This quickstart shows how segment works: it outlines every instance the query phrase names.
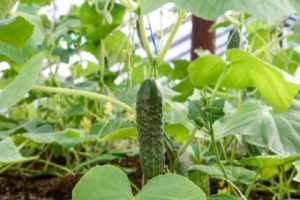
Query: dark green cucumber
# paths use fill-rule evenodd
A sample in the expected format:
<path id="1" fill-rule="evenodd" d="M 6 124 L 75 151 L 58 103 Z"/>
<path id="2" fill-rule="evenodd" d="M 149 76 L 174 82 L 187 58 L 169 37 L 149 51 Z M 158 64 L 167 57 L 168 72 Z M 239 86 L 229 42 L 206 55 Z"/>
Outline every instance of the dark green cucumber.
<path id="1" fill-rule="evenodd" d="M 164 173 L 165 158 L 164 154 L 163 133 L 163 104 L 162 99 L 163 101 L 162 93 L 159 85 L 156 80 L 152 79 L 146 79 L 142 84 L 139 90 L 137 95 L 136 112 L 139 144 L 140 158 L 142 169 L 144 174 L 147 179 L 151 179 L 151 178 L 160 174 Z"/>
<path id="2" fill-rule="evenodd" d="M 236 29 L 234 29 L 230 31 L 229 40 L 227 45 L 227 49 L 231 49 L 236 48 L 238 49 L 240 46 L 240 35 L 238 30 Z"/>

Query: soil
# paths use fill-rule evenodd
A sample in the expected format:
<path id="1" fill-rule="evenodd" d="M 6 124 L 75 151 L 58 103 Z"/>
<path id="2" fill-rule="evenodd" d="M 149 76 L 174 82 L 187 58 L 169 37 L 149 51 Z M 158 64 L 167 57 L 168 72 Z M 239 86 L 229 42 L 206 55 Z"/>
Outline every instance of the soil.
<path id="1" fill-rule="evenodd" d="M 62 177 L 45 177 L 30 179 L 22 179 L 7 177 L 0 177 L 0 200 L 71 200 L 72 190 L 79 179 L 80 179 L 81 175 L 70 175 Z M 117 165 L 123 168 L 128 174 L 129 179 L 133 182 L 134 185 L 140 188 L 142 184 L 142 173 L 138 156 L 124 158 L 118 161 L 115 161 L 111 164 Z M 252 193 L 250 198 L 257 200 L 271 200 L 273 196 L 266 192 L 261 193 Z M 211 192 L 212 194 L 216 192 L 216 188 L 218 184 L 217 181 L 211 181 Z M 136 192 L 133 187 L 134 194 Z"/>
<path id="2" fill-rule="evenodd" d="M 0 177 L 0 200 L 67 200 L 71 199 L 71 195 L 72 189 L 80 178 L 80 174 L 75 176 L 53 177 L 49 178 L 29 179 L 25 179 L 25 180 L 13 178 L 4 177 Z"/>
<path id="3" fill-rule="evenodd" d="M 77 175 L 73 176 L 71 175 L 61 177 L 43 177 L 31 179 L 24 179 L 8 177 L 0 177 L 0 200 L 71 200 L 72 190 L 82 175 Z M 129 171 L 128 177 L 137 187 L 141 186 L 142 182 L 140 177 L 142 177 L 142 173 L 139 161 L 138 156 L 133 156 L 135 157 L 130 157 L 117 161 L 111 164 L 117 165 L 125 169 L 125 171 Z M 134 193 L 136 191 L 133 189 Z"/>

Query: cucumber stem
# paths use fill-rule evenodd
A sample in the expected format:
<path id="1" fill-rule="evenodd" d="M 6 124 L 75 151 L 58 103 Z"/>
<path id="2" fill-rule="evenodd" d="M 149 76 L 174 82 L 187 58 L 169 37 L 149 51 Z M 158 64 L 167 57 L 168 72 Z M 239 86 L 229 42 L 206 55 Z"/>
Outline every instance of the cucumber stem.
<path id="1" fill-rule="evenodd" d="M 159 52 L 159 53 L 156 60 L 156 65 L 159 65 L 163 60 L 167 52 L 171 46 L 172 43 L 174 39 L 175 35 L 177 32 L 186 14 L 184 10 L 180 10 L 178 16 L 177 20 L 174 25 L 166 42 L 162 48 Z"/>
<path id="2" fill-rule="evenodd" d="M 35 85 L 32 87 L 32 91 L 41 92 L 51 93 L 55 93 L 59 94 L 68 95 L 83 96 L 91 99 L 98 100 L 104 100 L 110 102 L 131 113 L 133 113 L 134 112 L 132 108 L 126 104 L 116 99 L 105 95 L 87 91 L 82 90 L 63 88 L 55 87 L 41 86 Z"/>

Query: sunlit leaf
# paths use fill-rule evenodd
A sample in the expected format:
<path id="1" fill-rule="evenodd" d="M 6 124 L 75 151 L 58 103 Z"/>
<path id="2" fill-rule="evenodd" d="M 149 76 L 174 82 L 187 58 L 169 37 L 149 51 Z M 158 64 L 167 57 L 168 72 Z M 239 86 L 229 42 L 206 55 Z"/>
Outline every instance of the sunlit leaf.
<path id="1" fill-rule="evenodd" d="M 17 76 L 4 90 L 0 92 L 0 110 L 7 108 L 8 108 L 16 103 L 21 99 L 23 98 L 26 93 L 30 90 L 33 84 L 37 81 L 43 59 L 43 54 L 41 53 L 32 57 L 24 66 L 22 70 Z"/>
<path id="2" fill-rule="evenodd" d="M 199 58 L 190 64 L 188 69 L 190 78 L 192 85 L 199 87 L 205 85 L 215 85 L 222 74 L 225 76 L 220 86 L 237 89 L 243 89 L 249 87 L 257 87 L 263 99 L 277 110 L 280 111 L 285 111 L 290 105 L 293 99 L 300 87 L 300 83 L 290 75 L 254 56 L 254 55 L 241 50 L 234 49 L 226 51 L 226 53 L 229 63 L 227 63 L 217 56 L 208 56 Z"/>
<path id="3" fill-rule="evenodd" d="M 33 32 L 34 28 L 33 25 L 29 21 L 22 17 L 18 17 L 4 21 L 0 21 L 0 41 L 1 41 L 7 44 L 18 48 L 23 48 L 26 43 L 31 36 Z"/>
<path id="4" fill-rule="evenodd" d="M 295 13 L 296 11 L 293 6 L 294 5 L 300 5 L 295 0 L 291 0 L 293 3 L 293 5 L 291 4 L 289 0 L 250 0 L 252 1 L 244 0 L 228 0 L 224 1 L 216 0 L 191 0 L 187 1 L 183 0 L 141 0 L 141 10 L 144 14 L 157 9 L 162 5 L 169 2 L 173 2 L 179 7 L 191 12 L 195 15 L 203 18 L 213 20 L 222 15 L 228 10 L 243 11 L 252 14 L 257 17 L 263 20 L 268 21 L 275 21 L 283 18 Z"/>

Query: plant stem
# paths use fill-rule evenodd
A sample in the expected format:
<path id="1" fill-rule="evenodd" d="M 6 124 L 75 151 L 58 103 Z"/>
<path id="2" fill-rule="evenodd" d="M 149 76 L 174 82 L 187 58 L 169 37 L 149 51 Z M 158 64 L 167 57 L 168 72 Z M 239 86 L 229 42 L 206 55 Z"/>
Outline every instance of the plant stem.
<path id="1" fill-rule="evenodd" d="M 140 41 L 141 44 L 146 53 L 150 63 L 152 64 L 154 59 L 153 58 L 153 57 L 149 43 L 147 35 L 145 29 L 144 20 L 142 15 L 139 15 L 138 18 L 138 24 L 137 29 Z"/>
<path id="2" fill-rule="evenodd" d="M 52 162 L 48 160 L 37 159 L 36 161 L 42 163 L 49 165 L 50 165 L 57 168 L 67 172 L 70 174 L 74 175 L 74 173 L 69 169 L 68 168 L 58 164 Z"/>
<path id="3" fill-rule="evenodd" d="M 219 153 L 215 139 L 213 130 L 212 123 L 210 122 L 208 123 L 209 127 L 209 134 L 211 138 L 211 143 L 212 143 L 216 158 L 218 164 L 222 172 L 225 179 L 228 179 L 228 177 L 225 170 L 224 166 L 221 161 Z"/>
<path id="4" fill-rule="evenodd" d="M 98 57 L 100 76 L 99 83 L 100 87 L 103 87 L 104 85 L 104 81 L 105 65 L 105 46 L 104 41 L 102 38 L 100 42 L 99 53 L 99 59 Z"/>
<path id="5" fill-rule="evenodd" d="M 250 193 L 252 190 L 255 184 L 255 182 L 260 172 L 260 170 L 258 170 L 255 176 L 248 187 L 245 193 L 245 197 L 248 198 Z"/>
<path id="6" fill-rule="evenodd" d="M 279 171 L 279 192 L 278 196 L 279 200 L 283 200 L 284 198 L 284 189 L 285 189 L 283 181 L 283 175 L 284 171 L 282 166 L 280 166 L 278 167 Z"/>
<path id="7" fill-rule="evenodd" d="M 104 95 L 92 92 L 74 89 L 62 88 L 53 87 L 43 86 L 34 85 L 32 88 L 33 91 L 40 92 L 55 93 L 59 94 L 68 95 L 85 96 L 84 97 L 96 100 L 104 100 L 116 105 L 131 113 L 134 112 L 132 108 L 126 104 L 114 98 Z"/>
<path id="8" fill-rule="evenodd" d="M 186 140 L 185 141 L 183 145 L 182 145 L 178 152 L 178 156 L 181 156 L 186 150 L 190 144 L 192 140 L 197 132 L 197 127 L 195 126 L 191 132 L 190 131 L 189 138 Z"/>
<path id="9" fill-rule="evenodd" d="M 269 47 L 275 43 L 277 43 L 291 36 L 292 35 L 285 35 L 281 37 L 279 37 L 277 38 L 272 41 L 271 41 L 262 47 L 256 50 L 256 51 L 253 53 L 257 55 L 264 51 L 265 49 Z"/>
<path id="10" fill-rule="evenodd" d="M 217 91 L 215 92 L 216 96 L 227 99 L 231 99 L 238 98 L 238 97 L 239 96 L 230 94 L 223 92 Z M 213 92 L 214 89 L 211 88 L 207 86 L 204 88 L 208 90 L 208 91 Z"/>
<path id="11" fill-rule="evenodd" d="M 224 177 L 227 181 L 229 181 L 225 168 L 220 158 L 220 156 L 217 145 L 215 138 L 213 129 L 211 119 L 208 122 L 209 136 L 210 134 L 211 139 L 211 143 L 213 147 L 217 162 L 217 163 L 221 170 Z M 230 186 L 229 189 L 233 191 L 235 195 L 239 195 L 236 190 L 236 187 L 231 185 L 228 186 Z"/>
<path id="12" fill-rule="evenodd" d="M 156 63 L 154 64 L 158 65 L 162 62 L 173 41 L 176 33 L 178 30 L 185 16 L 185 11 L 181 10 L 180 9 L 177 20 L 174 25 L 166 42 L 162 48 L 159 52 L 158 57 L 157 55 Z"/>
<path id="13" fill-rule="evenodd" d="M 209 102 L 210 104 L 209 105 L 211 106 L 214 100 L 219 88 L 221 85 L 223 81 L 228 68 L 228 65 L 226 65 L 223 71 L 220 76 L 219 76 L 216 84 L 211 94 L 210 102 Z"/>

